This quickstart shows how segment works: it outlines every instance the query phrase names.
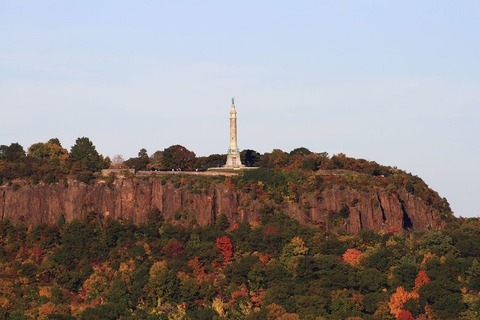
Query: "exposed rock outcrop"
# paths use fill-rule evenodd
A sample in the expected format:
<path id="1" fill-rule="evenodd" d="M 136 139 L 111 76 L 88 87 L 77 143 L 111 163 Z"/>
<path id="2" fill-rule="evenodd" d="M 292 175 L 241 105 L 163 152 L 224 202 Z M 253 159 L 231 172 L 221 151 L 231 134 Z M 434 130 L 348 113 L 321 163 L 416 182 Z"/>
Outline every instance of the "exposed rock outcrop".
<path id="1" fill-rule="evenodd" d="M 260 199 L 225 183 L 217 183 L 199 192 L 194 192 L 185 187 L 179 186 L 175 187 L 172 183 L 157 178 L 145 179 L 127 178 L 129 179 L 117 179 L 109 186 L 101 180 L 92 186 L 76 181 L 54 184 L 20 185 L 4 186 L 0 187 L 0 219 L 9 219 L 12 223 L 39 224 L 55 224 L 62 215 L 68 221 L 81 218 L 91 212 L 95 212 L 107 218 L 130 220 L 137 224 L 146 223 L 148 212 L 158 208 L 163 214 L 167 222 L 204 225 L 213 223 L 221 214 L 225 214 L 231 221 L 247 221 L 253 223 L 258 222 L 262 211 L 268 208 L 278 212 L 283 212 L 305 224 L 316 225 L 328 228 L 339 228 L 349 232 L 357 232 L 361 230 L 413 229 L 418 230 L 441 229 L 444 224 L 438 211 L 421 199 L 412 195 L 403 189 L 393 191 L 377 188 L 366 191 L 335 187 L 323 190 L 315 194 L 302 195 L 298 201 L 283 202 L 279 204 L 269 199 Z"/>

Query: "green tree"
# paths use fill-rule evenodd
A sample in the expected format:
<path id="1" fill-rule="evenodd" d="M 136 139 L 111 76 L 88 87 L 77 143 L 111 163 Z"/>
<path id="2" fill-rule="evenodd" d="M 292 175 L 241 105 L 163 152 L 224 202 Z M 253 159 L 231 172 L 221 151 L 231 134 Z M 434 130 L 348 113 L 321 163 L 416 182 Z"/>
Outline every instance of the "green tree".
<path id="1" fill-rule="evenodd" d="M 477 259 L 474 259 L 470 267 L 467 271 L 467 279 L 466 279 L 469 285 L 469 289 L 472 290 L 476 291 L 480 291 L 480 264 Z"/>
<path id="2" fill-rule="evenodd" d="M 444 278 L 445 279 L 437 280 L 424 284 L 419 290 L 421 306 L 425 306 L 427 302 L 432 308 L 437 319 L 458 319 L 460 313 L 466 309 L 466 305 L 462 301 L 462 296 L 458 289 L 456 284 Z"/>
<path id="3" fill-rule="evenodd" d="M 382 291 L 382 289 L 386 287 L 387 282 L 386 275 L 376 269 L 372 268 L 368 268 L 359 272 L 359 285 L 362 293 L 377 293 Z"/>
<path id="4" fill-rule="evenodd" d="M 198 157 L 196 162 L 195 167 L 202 170 L 205 170 L 209 168 L 220 167 L 226 164 L 227 155 L 225 154 L 213 154 L 206 157 Z"/>
<path id="5" fill-rule="evenodd" d="M 204 320 L 217 319 L 219 315 L 216 311 L 209 307 L 205 307 L 199 309 L 195 311 L 191 311 L 187 313 L 188 318 L 191 319 Z"/>
<path id="6" fill-rule="evenodd" d="M 102 169 L 108 168 L 109 164 L 97 151 L 94 145 L 89 138 L 85 137 L 77 138 L 75 145 L 72 146 L 70 153 L 70 158 L 72 162 L 80 164 L 80 168 L 89 170 L 93 172 L 98 171 Z"/>
<path id="7" fill-rule="evenodd" d="M 255 167 L 260 165 L 262 155 L 261 154 L 254 150 L 248 149 L 242 151 L 241 152 L 240 154 L 242 163 L 248 167 Z"/>
<path id="8" fill-rule="evenodd" d="M 406 262 L 399 265 L 393 269 L 392 287 L 397 287 L 402 286 L 408 291 L 413 289 L 418 272 L 419 271 L 417 266 L 411 263 Z"/>
<path id="9" fill-rule="evenodd" d="M 125 164 L 128 168 L 132 168 L 138 171 L 142 170 L 146 170 L 149 164 L 150 160 L 146 149 L 142 148 L 139 152 L 137 157 L 131 158 L 126 161 L 125 160 Z"/>
<path id="10" fill-rule="evenodd" d="M 26 155 L 25 151 L 22 146 L 18 143 L 11 143 L 10 146 L 2 145 L 0 147 L 0 159 L 4 159 L 10 161 L 16 161 L 20 159 Z"/>
<path id="11" fill-rule="evenodd" d="M 382 272 L 386 272 L 388 268 L 391 264 L 393 259 L 391 250 L 390 250 L 385 246 L 381 246 L 373 251 L 373 252 L 366 257 L 365 262 L 366 266 L 368 267 L 375 268 L 380 271 Z"/>
<path id="12" fill-rule="evenodd" d="M 290 152 L 290 156 L 294 155 L 298 155 L 307 156 L 312 153 L 310 150 L 304 147 L 298 147 L 300 148 L 296 148 Z"/>
<path id="13" fill-rule="evenodd" d="M 427 232 L 421 239 L 421 247 L 427 250 L 440 256 L 446 255 L 448 253 L 456 253 L 457 249 L 453 246 L 453 242 L 451 237 L 441 232 Z"/>
<path id="14" fill-rule="evenodd" d="M 112 303 L 104 303 L 106 304 L 101 304 L 94 307 L 87 308 L 81 315 L 80 320 L 113 320 L 118 319 L 120 314 L 119 307 Z"/>
<path id="15" fill-rule="evenodd" d="M 316 264 L 315 269 L 316 271 L 314 277 L 317 278 L 319 283 L 321 283 L 322 287 L 334 289 L 340 289 L 352 287 L 357 285 L 357 275 L 352 267 L 344 263 L 339 257 L 331 255 L 319 255 L 315 257 L 316 259 Z"/>
<path id="16" fill-rule="evenodd" d="M 150 296 L 154 301 L 156 306 L 159 306 L 164 303 L 168 301 L 173 301 L 179 294 L 179 281 L 174 270 L 169 270 L 166 261 L 158 261 L 154 262 L 150 269 L 149 274 L 149 278 L 147 286 L 149 289 Z"/>

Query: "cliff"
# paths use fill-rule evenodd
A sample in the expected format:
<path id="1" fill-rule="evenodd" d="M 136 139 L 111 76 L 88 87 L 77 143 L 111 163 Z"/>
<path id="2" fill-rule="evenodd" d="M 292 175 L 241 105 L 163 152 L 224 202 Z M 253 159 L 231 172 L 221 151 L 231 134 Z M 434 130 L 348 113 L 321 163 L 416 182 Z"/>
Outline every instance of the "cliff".
<path id="1" fill-rule="evenodd" d="M 287 198 L 280 201 L 273 201 L 261 186 L 254 185 L 258 190 L 248 189 L 227 177 L 225 181 L 216 180 L 197 188 L 187 183 L 188 177 L 173 182 L 160 177 L 138 178 L 118 178 L 112 181 L 97 180 L 92 186 L 73 180 L 52 184 L 35 184 L 19 183 L 0 187 L 0 219 L 8 219 L 15 224 L 55 224 L 62 215 L 68 221 L 81 218 L 91 212 L 97 212 L 101 217 L 130 220 L 137 224 L 146 223 L 148 212 L 157 209 L 162 212 L 166 221 L 173 223 L 207 225 L 214 222 L 220 215 L 225 214 L 230 221 L 245 221 L 255 224 L 259 222 L 263 212 L 282 212 L 304 224 L 316 225 L 322 228 L 337 228 L 349 232 L 357 232 L 361 230 L 402 230 L 406 229 L 425 230 L 439 230 L 444 224 L 441 212 L 419 197 L 413 195 L 404 188 L 394 190 L 373 186 L 363 190 L 347 186 L 335 185 L 324 187 L 309 193 L 301 193 L 294 199 Z"/>

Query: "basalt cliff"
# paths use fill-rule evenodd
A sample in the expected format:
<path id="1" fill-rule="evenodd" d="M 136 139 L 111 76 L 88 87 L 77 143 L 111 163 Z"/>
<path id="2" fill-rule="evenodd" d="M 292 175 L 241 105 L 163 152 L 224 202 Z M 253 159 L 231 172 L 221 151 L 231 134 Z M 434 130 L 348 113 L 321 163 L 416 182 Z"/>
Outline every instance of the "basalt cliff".
<path id="1" fill-rule="evenodd" d="M 254 181 L 240 182 L 238 177 L 221 177 L 153 176 L 151 177 L 119 177 L 110 180 L 98 179 L 94 184 L 87 184 L 74 180 L 66 180 L 60 183 L 46 184 L 41 183 L 33 184 L 18 182 L 0 187 L 0 218 L 9 220 L 15 224 L 56 224 L 60 217 L 69 221 L 79 219 L 93 212 L 103 219 L 111 218 L 127 220 L 140 224 L 147 222 L 148 213 L 159 209 L 167 222 L 194 225 L 207 225 L 215 222 L 221 215 L 225 215 L 231 222 L 248 222 L 253 225 L 258 224 L 263 214 L 274 214 L 280 211 L 304 224 L 313 225 L 326 229 L 336 228 L 348 232 L 357 232 L 363 230 L 437 230 L 442 228 L 445 223 L 445 217 L 451 214 L 432 204 L 432 199 L 424 199 L 402 187 L 393 188 L 381 183 L 382 178 L 370 178 L 381 182 L 361 188 L 347 184 L 343 181 L 327 184 L 322 180 L 322 184 L 316 187 L 309 187 L 309 192 L 304 191 L 305 183 L 297 186 L 288 183 L 280 193 L 274 194 L 262 180 Z"/>

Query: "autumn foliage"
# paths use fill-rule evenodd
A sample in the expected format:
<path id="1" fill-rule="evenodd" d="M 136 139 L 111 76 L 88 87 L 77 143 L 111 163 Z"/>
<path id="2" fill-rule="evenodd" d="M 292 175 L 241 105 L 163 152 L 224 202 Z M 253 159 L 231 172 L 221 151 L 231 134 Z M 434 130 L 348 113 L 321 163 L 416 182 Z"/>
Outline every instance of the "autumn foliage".
<path id="1" fill-rule="evenodd" d="M 206 279 L 206 274 L 205 270 L 203 266 L 199 260 L 197 256 L 194 257 L 194 258 L 188 261 L 188 265 L 192 270 L 195 277 L 199 282 L 207 280 Z"/>
<path id="2" fill-rule="evenodd" d="M 426 271 L 424 270 L 420 270 L 415 280 L 415 285 L 414 290 L 416 291 L 423 285 L 430 282 L 431 281 Z"/>
<path id="3" fill-rule="evenodd" d="M 342 256 L 343 261 L 353 266 L 359 264 L 361 258 L 363 253 L 360 251 L 356 249 L 348 249 Z"/>
<path id="4" fill-rule="evenodd" d="M 412 314 L 409 311 L 405 310 L 401 310 L 397 315 L 396 320 L 414 320 L 414 318 Z"/>
<path id="5" fill-rule="evenodd" d="M 162 250 L 164 254 L 168 257 L 176 257 L 182 254 L 183 250 L 183 244 L 176 240 L 172 239 L 167 242 L 167 243 L 163 248 Z"/>
<path id="6" fill-rule="evenodd" d="M 222 236 L 217 238 L 215 242 L 215 246 L 221 253 L 223 257 L 223 263 L 225 264 L 229 262 L 232 259 L 233 255 L 233 245 L 229 237 L 227 236 Z"/>
<path id="7" fill-rule="evenodd" d="M 403 309 L 403 307 L 406 301 L 413 298 L 414 299 L 418 298 L 418 294 L 415 292 L 409 292 L 405 290 L 403 286 L 399 286 L 401 287 L 397 287 L 396 291 L 392 294 L 389 301 L 389 305 L 390 313 L 396 316 L 398 316 Z"/>
<path id="8" fill-rule="evenodd" d="M 418 291 L 421 286 L 431 281 L 427 274 L 426 270 L 420 270 L 415 280 L 415 284 L 414 289 L 410 292 L 406 291 L 403 287 L 398 287 L 395 292 L 391 295 L 389 303 L 390 313 L 394 315 L 399 319 L 406 320 L 413 319 L 412 314 L 408 311 L 402 309 L 406 301 L 410 299 L 418 299 L 419 295 Z"/>
<path id="9" fill-rule="evenodd" d="M 354 235 L 328 233 L 299 223 L 280 214 L 270 212 L 258 219 L 258 227 L 239 222 L 236 228 L 228 229 L 221 223 L 209 226 L 181 227 L 165 223 L 161 225 L 135 225 L 125 221 L 103 221 L 99 218 L 64 223 L 57 226 L 25 228 L 15 226 L 4 220 L 0 222 L 0 319 L 181 319 L 402 319 L 476 319 L 480 298 L 476 281 L 480 275 L 480 247 L 475 241 L 461 242 L 472 234 L 480 234 L 480 221 L 466 224 L 466 231 L 456 230 L 457 234 L 438 231 L 433 239 L 456 237 L 453 241 L 446 241 L 446 256 L 430 253 L 438 249 L 439 241 L 425 241 L 425 234 L 366 233 Z"/>

